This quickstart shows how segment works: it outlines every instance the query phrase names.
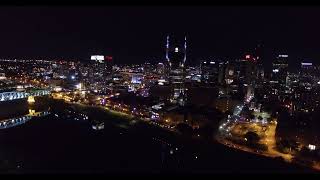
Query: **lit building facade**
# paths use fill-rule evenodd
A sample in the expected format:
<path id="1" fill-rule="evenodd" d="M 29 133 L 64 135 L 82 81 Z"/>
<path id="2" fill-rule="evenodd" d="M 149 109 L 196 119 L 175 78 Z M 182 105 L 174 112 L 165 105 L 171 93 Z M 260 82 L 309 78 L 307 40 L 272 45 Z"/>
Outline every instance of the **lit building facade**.
<path id="1" fill-rule="evenodd" d="M 166 59 L 168 63 L 169 67 L 169 81 L 171 85 L 172 91 L 171 97 L 170 100 L 172 103 L 177 103 L 181 105 L 185 105 L 186 99 L 185 77 L 185 68 L 187 49 L 186 38 L 185 36 L 183 40 L 173 37 L 167 36 L 166 53 Z"/>
<path id="2" fill-rule="evenodd" d="M 202 82 L 206 84 L 216 85 L 218 84 L 219 74 L 219 63 L 215 61 L 202 61 L 200 66 L 201 70 L 201 82 Z"/>
<path id="3" fill-rule="evenodd" d="M 272 77 L 271 77 L 273 82 L 276 83 L 283 85 L 285 86 L 288 73 L 288 55 L 278 55 L 278 56 L 274 62 L 272 64 Z"/>
<path id="4" fill-rule="evenodd" d="M 249 54 L 245 56 L 245 58 L 240 61 L 239 78 L 239 86 L 240 90 L 244 96 L 244 100 L 248 102 L 249 101 L 254 97 L 254 90 L 256 86 L 257 76 L 257 58 Z"/>
<path id="5" fill-rule="evenodd" d="M 282 99 L 284 95 L 287 88 L 286 87 L 288 78 L 288 55 L 282 54 L 283 55 L 278 55 L 278 56 L 272 64 L 272 68 L 271 79 L 270 83 L 272 88 L 272 95 L 274 95 L 281 99 Z"/>
<path id="6" fill-rule="evenodd" d="M 165 74 L 165 65 L 162 63 L 158 63 L 156 69 L 158 75 L 164 76 Z"/>

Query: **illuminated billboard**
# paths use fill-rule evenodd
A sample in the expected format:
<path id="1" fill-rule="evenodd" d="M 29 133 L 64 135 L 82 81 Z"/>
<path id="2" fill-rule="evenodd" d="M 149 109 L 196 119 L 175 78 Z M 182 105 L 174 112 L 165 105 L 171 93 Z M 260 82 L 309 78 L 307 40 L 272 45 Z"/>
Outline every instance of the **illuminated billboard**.
<path id="1" fill-rule="evenodd" d="M 102 55 L 92 55 L 91 58 L 91 60 L 100 61 L 104 61 L 104 56 Z"/>
<path id="2" fill-rule="evenodd" d="M 302 62 L 301 65 L 304 66 L 312 66 L 312 63 Z"/>

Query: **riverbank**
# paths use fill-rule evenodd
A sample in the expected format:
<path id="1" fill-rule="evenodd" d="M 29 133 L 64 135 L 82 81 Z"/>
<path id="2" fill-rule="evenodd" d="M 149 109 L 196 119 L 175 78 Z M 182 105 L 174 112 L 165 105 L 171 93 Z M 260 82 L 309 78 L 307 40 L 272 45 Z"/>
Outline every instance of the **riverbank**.
<path id="1" fill-rule="evenodd" d="M 164 172 L 187 173 L 233 173 L 260 172 L 297 173 L 310 172 L 309 170 L 282 162 L 277 160 L 254 155 L 227 147 L 216 142 L 209 142 L 199 138 L 196 140 L 189 136 L 167 130 L 158 126 L 152 125 L 136 119 L 125 118 L 116 113 L 111 113 L 104 109 L 88 106 L 79 106 L 80 111 L 95 115 L 91 118 L 105 121 L 105 129 L 97 131 L 92 128 L 91 120 L 77 120 L 72 117 L 64 117 L 58 113 L 58 118 L 53 112 L 50 116 L 34 118 L 22 125 L 0 131 L 0 140 L 2 147 L 0 155 L 1 169 L 3 173 L 68 173 L 72 172 L 83 173 L 134 173 L 141 172 L 145 173 L 150 172 L 159 173 Z M 68 110 L 73 109 L 73 105 L 69 104 L 53 108 L 54 104 L 51 104 L 51 112 L 55 111 L 55 108 Z"/>
<path id="2" fill-rule="evenodd" d="M 210 142 L 201 138 L 187 137 L 183 135 L 175 129 L 168 128 L 164 128 L 153 123 L 150 123 L 150 121 L 140 119 L 142 123 L 146 123 L 144 125 L 140 124 L 141 128 L 142 128 L 147 131 L 148 128 L 151 129 L 149 125 L 153 126 L 159 130 L 163 131 L 164 129 L 168 134 L 166 136 L 171 133 L 171 137 L 166 139 L 170 139 L 173 140 L 177 142 L 177 144 L 183 144 L 187 145 L 192 146 L 196 144 L 199 145 L 204 146 L 204 143 L 210 150 L 209 146 L 210 147 L 216 150 L 217 149 L 225 149 L 222 151 L 231 151 L 226 149 L 234 148 L 232 145 L 230 146 L 225 147 L 226 144 L 221 141 L 218 140 L 220 139 L 214 139 Z M 281 166 L 287 167 L 289 169 L 290 165 L 296 169 L 301 168 L 301 172 L 308 172 L 310 171 L 298 165 L 297 167 L 295 164 L 288 164 L 280 159 L 277 158 L 277 156 L 267 157 L 262 157 L 263 154 L 252 151 L 246 151 L 242 149 L 238 149 L 241 151 L 245 151 L 246 152 L 242 152 L 236 151 L 236 153 L 242 154 L 239 156 L 246 156 L 251 155 L 258 159 L 261 158 L 266 158 L 268 162 L 269 161 L 273 161 Z M 132 120 L 136 121 L 137 119 L 133 117 L 133 116 L 122 112 L 118 112 L 107 108 L 101 107 L 99 106 L 98 108 L 111 114 L 115 116 L 124 117 L 127 121 L 131 122 Z M 314 172 L 311 169 L 310 172 Z M 87 107 L 91 107 L 93 106 L 89 106 Z M 155 134 L 157 135 L 161 134 L 159 133 L 160 134 Z M 269 166 L 268 169 L 270 168 Z"/>

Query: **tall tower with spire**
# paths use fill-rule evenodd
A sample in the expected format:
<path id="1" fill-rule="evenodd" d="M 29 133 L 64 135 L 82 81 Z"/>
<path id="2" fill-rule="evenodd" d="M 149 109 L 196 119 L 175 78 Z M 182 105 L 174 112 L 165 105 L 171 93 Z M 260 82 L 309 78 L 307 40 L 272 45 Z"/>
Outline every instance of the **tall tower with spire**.
<path id="1" fill-rule="evenodd" d="M 184 107 L 186 100 L 185 76 L 185 67 L 187 56 L 187 47 L 186 36 L 183 37 L 185 38 L 180 38 L 173 36 L 169 36 L 168 34 L 167 38 L 166 49 L 166 59 L 168 63 L 169 71 L 169 81 L 171 85 L 172 89 L 172 92 L 170 100 L 172 103 L 176 103 Z"/>

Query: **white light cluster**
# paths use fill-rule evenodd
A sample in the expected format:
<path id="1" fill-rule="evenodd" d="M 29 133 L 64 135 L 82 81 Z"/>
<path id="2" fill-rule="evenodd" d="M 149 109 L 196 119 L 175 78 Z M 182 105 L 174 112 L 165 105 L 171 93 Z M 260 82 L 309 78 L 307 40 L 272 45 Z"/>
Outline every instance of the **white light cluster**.
<path id="1" fill-rule="evenodd" d="M 312 63 L 306 63 L 302 62 L 301 65 L 304 66 L 312 66 Z"/>
<path id="2" fill-rule="evenodd" d="M 309 144 L 308 147 L 310 150 L 315 150 L 316 148 L 316 146 L 311 144 Z"/>
<path id="3" fill-rule="evenodd" d="M 102 55 L 92 55 L 91 58 L 91 60 L 99 61 L 103 61 L 104 60 L 104 56 Z"/>

